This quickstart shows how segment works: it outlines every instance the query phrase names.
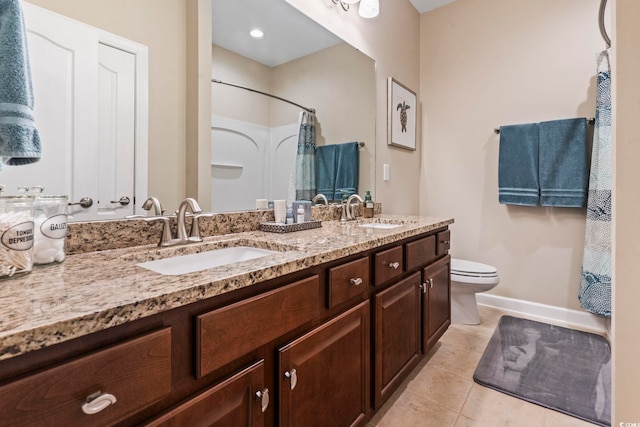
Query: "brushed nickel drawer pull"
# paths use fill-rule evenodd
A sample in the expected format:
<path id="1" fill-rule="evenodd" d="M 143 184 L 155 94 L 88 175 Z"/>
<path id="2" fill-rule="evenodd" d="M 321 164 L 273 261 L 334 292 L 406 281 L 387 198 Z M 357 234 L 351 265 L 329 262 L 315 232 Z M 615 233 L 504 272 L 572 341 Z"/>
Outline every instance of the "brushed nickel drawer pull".
<path id="1" fill-rule="evenodd" d="M 434 286 L 433 278 L 429 278 L 428 280 L 429 284 L 429 288 L 433 288 Z"/>
<path id="2" fill-rule="evenodd" d="M 389 264 L 389 267 L 394 269 L 398 269 L 400 265 L 400 263 L 398 262 L 393 262 Z"/>
<path id="3" fill-rule="evenodd" d="M 423 283 L 419 284 L 419 287 L 422 293 L 425 294 L 426 294 L 427 290 L 427 283 Z"/>
<path id="4" fill-rule="evenodd" d="M 98 392 L 92 394 L 87 397 L 85 402 L 81 405 L 82 411 L 86 414 L 91 415 L 96 414 L 100 412 L 109 406 L 116 403 L 117 401 L 116 397 L 113 394 Z"/>
<path id="5" fill-rule="evenodd" d="M 363 280 L 362 279 L 358 277 L 359 278 L 351 278 L 349 282 L 354 285 L 357 286 L 361 285 L 363 282 Z"/>
<path id="6" fill-rule="evenodd" d="M 265 388 L 264 390 L 256 392 L 256 399 L 260 401 L 261 403 L 261 411 L 264 413 L 267 409 L 270 401 L 269 398 L 269 392 L 268 388 Z"/>
<path id="7" fill-rule="evenodd" d="M 297 384 L 297 372 L 295 368 L 284 373 L 285 377 L 290 381 L 290 390 L 294 390 Z"/>

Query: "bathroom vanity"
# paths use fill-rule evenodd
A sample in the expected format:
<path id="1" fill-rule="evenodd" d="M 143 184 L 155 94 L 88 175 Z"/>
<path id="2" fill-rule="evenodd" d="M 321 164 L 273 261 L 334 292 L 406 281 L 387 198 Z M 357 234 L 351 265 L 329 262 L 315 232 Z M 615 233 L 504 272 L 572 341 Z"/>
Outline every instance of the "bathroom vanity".
<path id="1" fill-rule="evenodd" d="M 364 425 L 433 346 L 450 324 L 450 268 L 448 219 L 417 217 L 382 217 L 373 221 L 396 225 L 395 229 L 363 227 L 361 222 L 325 221 L 321 228 L 294 233 L 280 234 L 252 231 L 207 237 L 203 243 L 163 249 L 151 245 L 73 255 L 62 264 L 34 270 L 31 274 L 0 283 L 0 420 L 2 425 L 195 425 L 197 420 L 220 426 L 339 426 Z M 137 265 L 146 261 L 234 246 L 249 246 L 271 250 L 277 254 L 180 275 L 160 275 Z"/>

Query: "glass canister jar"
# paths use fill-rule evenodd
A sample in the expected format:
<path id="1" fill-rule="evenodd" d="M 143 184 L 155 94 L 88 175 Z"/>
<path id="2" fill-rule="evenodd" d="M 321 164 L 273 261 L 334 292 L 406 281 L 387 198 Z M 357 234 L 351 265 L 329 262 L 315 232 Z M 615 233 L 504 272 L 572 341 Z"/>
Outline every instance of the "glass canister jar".
<path id="1" fill-rule="evenodd" d="M 65 246 L 67 231 L 67 215 L 68 197 L 63 195 L 37 195 L 35 198 L 34 208 L 35 236 L 33 260 L 34 264 L 39 265 L 63 262 L 66 255 Z"/>
<path id="2" fill-rule="evenodd" d="M 0 279 L 11 277 L 17 274 L 26 273 L 32 271 L 33 261 L 34 231 L 34 196 L 22 195 L 20 196 L 0 196 Z"/>

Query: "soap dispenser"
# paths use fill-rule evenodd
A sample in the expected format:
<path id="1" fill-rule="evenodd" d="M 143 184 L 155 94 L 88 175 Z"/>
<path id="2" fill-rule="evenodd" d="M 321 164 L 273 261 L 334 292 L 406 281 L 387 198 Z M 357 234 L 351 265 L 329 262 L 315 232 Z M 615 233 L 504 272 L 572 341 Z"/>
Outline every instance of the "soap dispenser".
<path id="1" fill-rule="evenodd" d="M 374 203 L 373 201 L 369 190 L 367 190 L 365 197 L 364 204 L 363 217 L 366 218 L 373 218 L 374 214 Z"/>

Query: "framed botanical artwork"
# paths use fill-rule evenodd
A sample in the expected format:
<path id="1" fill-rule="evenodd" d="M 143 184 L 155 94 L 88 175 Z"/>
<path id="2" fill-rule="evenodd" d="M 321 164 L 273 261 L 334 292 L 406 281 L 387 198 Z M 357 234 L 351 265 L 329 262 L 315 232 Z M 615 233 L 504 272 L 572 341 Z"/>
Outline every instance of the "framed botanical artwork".
<path id="1" fill-rule="evenodd" d="M 388 79 L 388 145 L 398 146 L 405 149 L 416 150 L 417 114 L 417 100 L 416 93 L 390 76 Z"/>

